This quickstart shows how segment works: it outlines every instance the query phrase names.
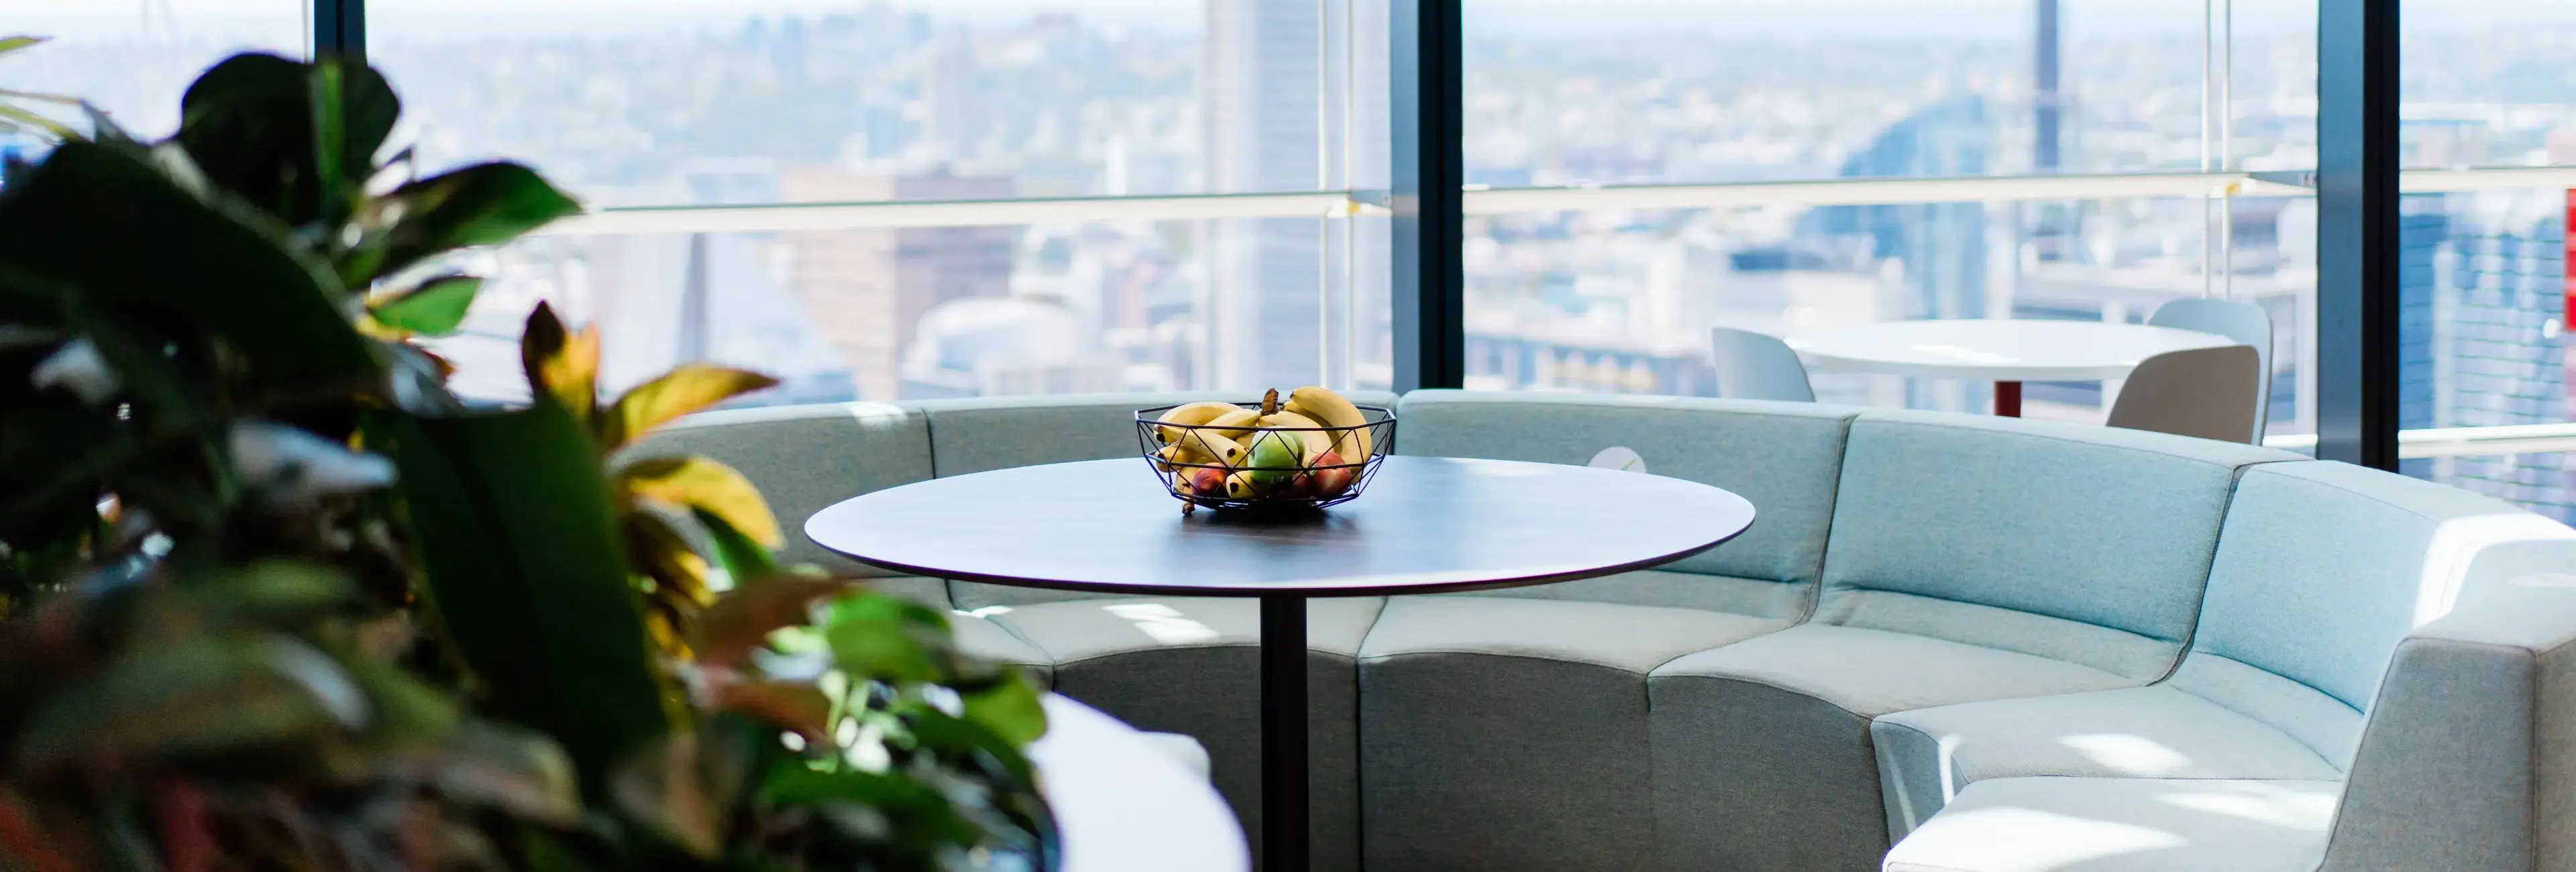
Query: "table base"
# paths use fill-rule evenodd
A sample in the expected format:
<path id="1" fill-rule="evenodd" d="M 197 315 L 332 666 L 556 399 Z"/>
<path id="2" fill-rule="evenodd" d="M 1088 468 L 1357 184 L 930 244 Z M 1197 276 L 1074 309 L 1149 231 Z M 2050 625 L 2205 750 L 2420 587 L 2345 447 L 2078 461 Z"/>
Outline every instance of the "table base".
<path id="1" fill-rule="evenodd" d="M 2019 381 L 1996 381 L 1994 385 L 1994 415 L 2004 417 L 2022 417 L 2022 407 L 2023 383 Z"/>
<path id="2" fill-rule="evenodd" d="M 1266 872 L 1304 872 L 1309 868 L 1307 626 L 1306 597 L 1293 593 L 1271 593 L 1260 596 L 1260 668 L 1262 772 L 1262 840 L 1260 869 Z"/>

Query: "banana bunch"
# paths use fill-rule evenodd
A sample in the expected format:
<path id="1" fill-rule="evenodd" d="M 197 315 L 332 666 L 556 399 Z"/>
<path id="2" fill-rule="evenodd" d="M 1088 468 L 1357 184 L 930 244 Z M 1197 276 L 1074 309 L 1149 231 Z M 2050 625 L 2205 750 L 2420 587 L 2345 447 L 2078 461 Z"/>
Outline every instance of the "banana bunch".
<path id="1" fill-rule="evenodd" d="M 1295 389 L 1283 405 L 1276 390 L 1267 391 L 1259 410 L 1221 402 L 1190 403 L 1170 409 L 1157 419 L 1154 433 L 1163 445 L 1154 455 L 1157 467 L 1173 473 L 1173 490 L 1181 496 L 1241 500 L 1271 497 L 1323 500 L 1343 494 L 1373 451 L 1368 419 L 1354 404 L 1327 388 L 1312 386 Z"/>

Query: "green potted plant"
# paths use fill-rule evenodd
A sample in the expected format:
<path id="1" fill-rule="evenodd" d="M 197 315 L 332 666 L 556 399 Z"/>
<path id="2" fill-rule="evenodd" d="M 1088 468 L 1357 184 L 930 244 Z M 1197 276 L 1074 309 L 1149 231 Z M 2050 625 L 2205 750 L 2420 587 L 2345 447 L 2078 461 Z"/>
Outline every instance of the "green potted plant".
<path id="1" fill-rule="evenodd" d="M 381 75 L 363 67 L 244 54 L 213 67 L 187 91 L 177 134 L 145 143 L 103 121 L 0 182 L 0 809 L 0 868 L 53 869 L 1031 869 L 1054 865 L 1051 821 L 1021 748 L 1045 729 L 1029 677 L 957 653 L 941 613 L 772 559 L 777 523 L 742 476 L 704 457 L 616 463 L 614 450 L 658 424 L 771 383 L 756 373 L 689 365 L 604 403 L 596 391 L 597 340 L 538 309 L 522 343 L 533 401 L 521 408 L 476 408 L 445 389 L 446 363 L 412 340 L 457 329 L 481 281 L 447 266 L 456 250 L 502 243 L 579 208 L 526 166 L 491 162 L 415 179 L 407 152 L 385 153 L 401 105 Z"/>

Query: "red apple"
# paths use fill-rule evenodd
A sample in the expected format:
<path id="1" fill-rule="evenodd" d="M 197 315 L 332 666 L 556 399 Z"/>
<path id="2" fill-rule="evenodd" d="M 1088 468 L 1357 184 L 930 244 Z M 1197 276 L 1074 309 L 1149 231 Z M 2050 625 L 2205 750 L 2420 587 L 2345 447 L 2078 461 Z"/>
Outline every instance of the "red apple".
<path id="1" fill-rule="evenodd" d="M 1186 473 L 1191 491 L 1201 497 L 1226 498 L 1226 470 L 1214 467 L 1184 468 L 1180 471 Z"/>
<path id="2" fill-rule="evenodd" d="M 1310 479 L 1308 487 L 1311 496 L 1320 499 L 1329 499 L 1339 495 L 1351 484 L 1356 470 L 1344 464 L 1337 452 L 1327 451 L 1316 456 L 1311 466 L 1316 470 L 1304 478 Z"/>

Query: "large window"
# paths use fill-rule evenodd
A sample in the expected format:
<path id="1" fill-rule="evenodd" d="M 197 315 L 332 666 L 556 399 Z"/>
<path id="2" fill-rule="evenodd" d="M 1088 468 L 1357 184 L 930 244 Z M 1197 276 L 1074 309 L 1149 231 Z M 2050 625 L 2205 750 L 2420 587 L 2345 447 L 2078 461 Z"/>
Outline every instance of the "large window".
<path id="1" fill-rule="evenodd" d="M 646 4 L 569 0 L 370 0 L 370 52 L 403 91 L 426 166 L 503 156 L 531 161 L 600 211 L 495 255 L 509 279 L 475 315 L 479 332 L 449 343 L 476 384 L 507 391 L 514 359 L 503 341 L 534 301 L 548 298 L 605 326 L 613 382 L 700 357 L 771 371 L 790 381 L 770 402 L 1145 389 L 1385 385 L 1389 370 L 1384 213 L 1348 193 L 1386 187 L 1385 7 L 1367 0 L 1126 0 L 1112 3 L 677 1 Z"/>
<path id="2" fill-rule="evenodd" d="M 2547 0 L 2411 2 L 2404 8 L 2402 159 L 2406 166 L 2449 181 L 2447 192 L 2419 185 L 2401 201 L 2402 221 L 2401 426 L 2411 429 L 2518 427 L 2576 434 L 2569 386 L 2568 306 L 2576 291 L 2567 281 L 2566 221 L 2576 210 L 2576 174 L 2554 169 L 2576 164 L 2576 68 L 2565 60 L 2576 51 L 2576 6 Z M 2410 474 L 2513 499 L 2560 519 L 2576 518 L 2576 484 L 2564 449 L 2502 455 L 2465 444 L 2419 455 L 2400 464 Z"/>
<path id="3" fill-rule="evenodd" d="M 2168 299 L 2215 295 L 2256 301 L 2276 315 L 2275 430 L 2314 431 L 2301 403 L 2303 329 L 2314 306 L 2313 204 L 2295 186 L 2254 184 L 2244 173 L 2307 169 L 2315 159 L 2315 5 L 2285 0 L 2122 2 L 2103 0 L 1843 0 L 1803 4 L 1469 0 L 1465 78 L 1468 180 L 1492 190 L 1470 196 L 1467 250 L 1470 383 L 1480 387 L 1708 393 L 1707 329 L 1725 325 L 1787 335 L 1879 320 L 1971 317 L 2141 320 Z M 1990 388 L 1981 384 L 1831 375 L 1817 385 L 1835 400 L 1982 411 Z M 2032 385 L 2028 415 L 2098 422 L 2111 384 Z M 2041 186 L 1956 184 L 1986 178 L 2049 178 Z"/>
<path id="4" fill-rule="evenodd" d="M 306 0 L 0 0 L 0 34 L 49 36 L 48 44 L 10 54 L 0 65 L 0 85 L 16 90 L 78 96 L 98 107 L 122 127 L 147 138 L 167 135 L 177 128 L 180 95 L 197 74 L 216 61 L 240 51 L 264 51 L 302 58 L 310 45 L 310 19 Z M 0 149 L 33 147 L 33 142 L 0 144 Z M 78 121 L 77 112 L 62 113 L 66 121 Z"/>

